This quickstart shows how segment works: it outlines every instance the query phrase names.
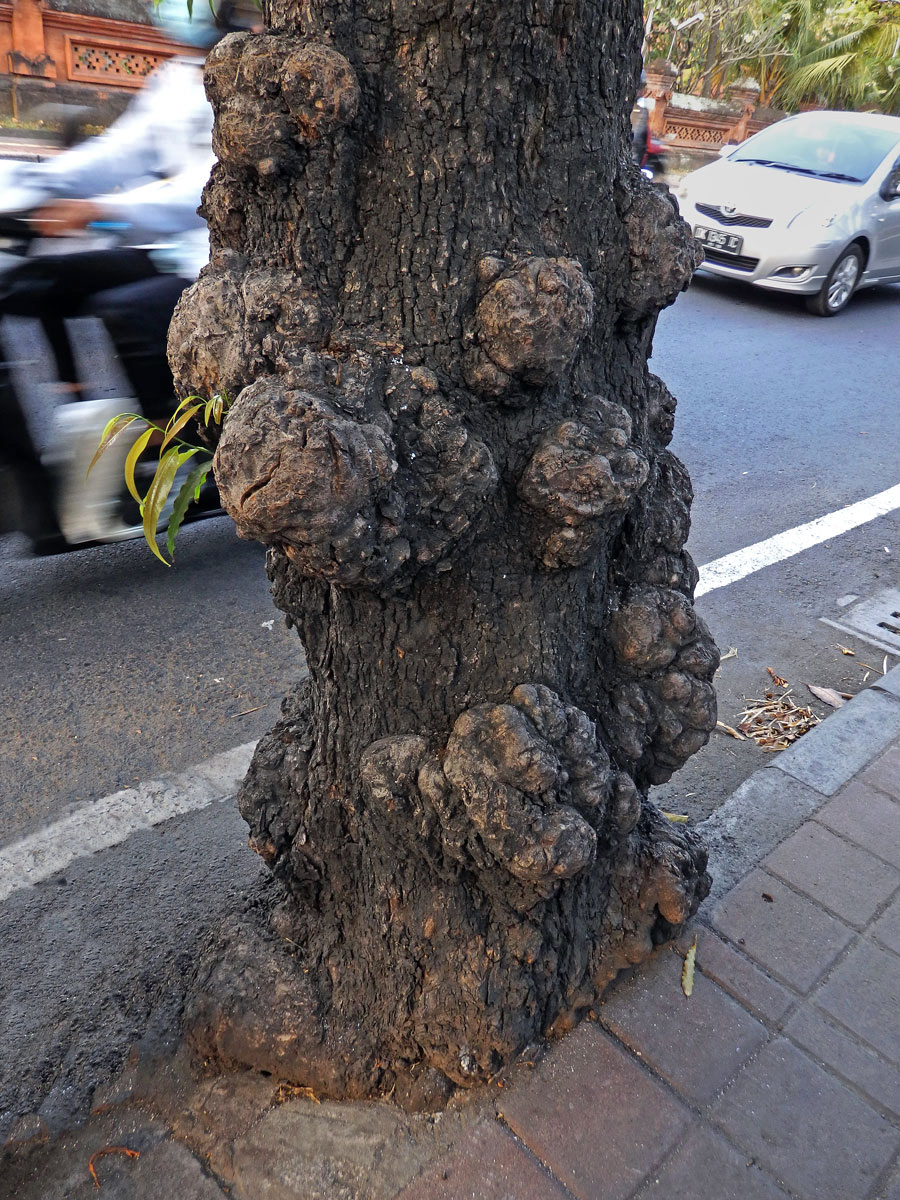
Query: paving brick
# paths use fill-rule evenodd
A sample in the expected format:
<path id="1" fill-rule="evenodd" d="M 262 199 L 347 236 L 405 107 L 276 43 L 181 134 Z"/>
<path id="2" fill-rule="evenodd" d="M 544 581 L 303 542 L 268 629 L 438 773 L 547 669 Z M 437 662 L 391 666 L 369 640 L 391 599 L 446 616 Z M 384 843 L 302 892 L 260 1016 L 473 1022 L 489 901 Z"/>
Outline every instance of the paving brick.
<path id="1" fill-rule="evenodd" d="M 900 1064 L 900 957 L 861 938 L 848 955 L 814 997 L 814 1003 L 894 1062 Z"/>
<path id="2" fill-rule="evenodd" d="M 737 1151 L 718 1135 L 704 1127 L 694 1131 L 683 1144 L 654 1176 L 647 1188 L 640 1193 L 640 1200 L 720 1200 L 785 1200 L 788 1195 L 752 1160 Z"/>
<path id="3" fill-rule="evenodd" d="M 900 871 L 846 840 L 814 821 L 809 821 L 772 852 L 760 865 L 788 882 L 849 923 L 863 928 L 900 885 Z"/>
<path id="4" fill-rule="evenodd" d="M 868 765 L 874 755 L 886 749 L 900 734 L 900 700 L 886 692 L 866 690 L 833 714 L 810 735 L 801 739 L 778 757 L 774 767 L 830 797 Z"/>
<path id="5" fill-rule="evenodd" d="M 747 1009 L 764 1020 L 777 1023 L 796 1000 L 795 995 L 783 987 L 711 930 L 702 927 L 698 932 L 697 967 L 706 976 L 712 979 L 733 996 Z"/>
<path id="6" fill-rule="evenodd" d="M 502 1098 L 502 1117 L 538 1159 L 542 1160 L 579 1200 L 624 1200 L 632 1195 L 647 1174 L 653 1171 L 688 1129 L 691 1118 L 684 1108 L 624 1050 L 592 1023 L 585 1022 L 553 1049 L 523 1084 L 517 1084 Z"/>
<path id="7" fill-rule="evenodd" d="M 900 744 L 894 744 L 864 771 L 860 777 L 863 782 L 884 792 L 896 799 L 900 799 Z"/>
<path id="8" fill-rule="evenodd" d="M 790 1191 L 805 1200 L 863 1200 L 900 1146 L 900 1132 L 857 1095 L 795 1047 L 781 1039 L 767 1046 L 742 1072 L 711 1111 L 711 1116 Z"/>
<path id="9" fill-rule="evenodd" d="M 784 1033 L 803 1047 L 819 1062 L 831 1068 L 864 1093 L 876 1104 L 900 1119 L 900 1071 L 876 1052 L 825 1018 L 820 1012 L 804 1003 L 785 1025 Z"/>
<path id="10" fill-rule="evenodd" d="M 898 896 L 875 923 L 870 927 L 869 935 L 900 956 L 900 898 Z"/>
<path id="11" fill-rule="evenodd" d="M 516 1139 L 495 1121 L 479 1123 L 446 1155 L 405 1189 L 396 1200 L 565 1200 L 569 1195 Z"/>
<path id="12" fill-rule="evenodd" d="M 872 853 L 900 868 L 900 804 L 857 779 L 839 793 L 816 813 L 816 820 L 852 840 Z"/>
<path id="13" fill-rule="evenodd" d="M 765 1027 L 732 999 L 719 986 L 696 971 L 692 997 L 684 996 L 681 986 L 682 957 L 671 950 L 659 952 L 648 966 L 609 991 L 597 1013 L 603 1025 L 688 1099 L 703 1106 L 714 1098 L 744 1063 L 768 1038 Z"/>
<path id="14" fill-rule="evenodd" d="M 766 872 L 756 869 L 719 904 L 713 915 L 713 925 L 752 958 L 789 985 L 802 992 L 809 990 L 852 939 L 853 931 L 842 922 L 826 913 L 811 901 L 798 895 Z M 763 893 L 772 896 L 771 904 L 763 899 Z"/>

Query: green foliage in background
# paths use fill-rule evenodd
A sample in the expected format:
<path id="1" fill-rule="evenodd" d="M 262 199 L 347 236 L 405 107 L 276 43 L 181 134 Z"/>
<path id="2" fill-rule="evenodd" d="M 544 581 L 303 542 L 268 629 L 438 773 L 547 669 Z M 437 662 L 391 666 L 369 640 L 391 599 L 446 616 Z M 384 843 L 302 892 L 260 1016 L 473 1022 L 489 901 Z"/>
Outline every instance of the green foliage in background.
<path id="1" fill-rule="evenodd" d="M 807 105 L 852 110 L 873 109 L 888 113 L 900 112 L 900 0 L 715 0 L 707 5 L 701 0 L 645 0 L 645 21 L 651 25 L 644 59 L 670 57 L 680 72 L 676 90 L 717 98 L 723 97 L 728 84 L 743 75 L 752 76 L 761 86 L 760 104 L 792 111 Z M 676 33 L 674 26 L 702 11 L 704 19 Z"/>

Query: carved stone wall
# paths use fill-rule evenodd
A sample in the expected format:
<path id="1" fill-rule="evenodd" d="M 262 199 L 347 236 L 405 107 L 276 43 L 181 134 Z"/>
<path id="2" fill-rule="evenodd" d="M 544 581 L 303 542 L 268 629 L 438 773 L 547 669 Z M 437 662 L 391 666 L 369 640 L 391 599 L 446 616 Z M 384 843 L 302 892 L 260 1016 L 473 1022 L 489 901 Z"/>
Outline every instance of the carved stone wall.
<path id="1" fill-rule="evenodd" d="M 150 23 L 146 8 L 129 0 L 56 0 L 52 7 L 41 0 L 14 0 L 10 3 L 0 3 L 0 98 L 6 96 L 5 108 L 18 117 L 27 117 L 30 110 L 50 101 L 85 104 L 98 109 L 102 116 L 113 118 L 150 73 L 179 49 Z"/>

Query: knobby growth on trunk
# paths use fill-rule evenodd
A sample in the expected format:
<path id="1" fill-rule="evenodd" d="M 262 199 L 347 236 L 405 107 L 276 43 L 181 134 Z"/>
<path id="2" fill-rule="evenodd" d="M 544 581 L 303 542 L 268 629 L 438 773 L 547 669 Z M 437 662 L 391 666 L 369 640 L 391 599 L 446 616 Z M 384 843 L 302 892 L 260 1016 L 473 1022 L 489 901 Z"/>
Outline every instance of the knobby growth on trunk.
<path id="1" fill-rule="evenodd" d="M 182 300 L 169 339 L 180 388 L 235 397 L 216 454 L 216 472 L 225 505 L 242 535 L 265 542 L 275 601 L 301 636 L 311 674 L 285 701 L 282 719 L 259 746 L 239 800 L 253 843 L 281 884 L 281 900 L 267 918 L 228 931 L 226 955 L 206 972 L 186 1014 L 192 1039 L 208 1059 L 253 1065 L 338 1097 L 406 1090 L 411 1103 L 432 1103 L 446 1086 L 485 1080 L 529 1044 L 576 1021 L 616 973 L 674 934 L 709 890 L 705 852 L 691 832 L 665 821 L 646 795 L 706 742 L 715 721 L 715 645 L 690 604 L 697 571 L 685 551 L 692 489 L 685 469 L 668 450 L 676 401 L 646 366 L 656 316 L 690 280 L 694 243 L 667 193 L 643 180 L 630 163 L 628 115 L 638 73 L 641 18 L 638 0 L 468 0 L 268 0 L 264 35 L 231 34 L 212 51 L 206 68 L 219 160 L 203 199 L 212 239 L 212 262 Z"/>

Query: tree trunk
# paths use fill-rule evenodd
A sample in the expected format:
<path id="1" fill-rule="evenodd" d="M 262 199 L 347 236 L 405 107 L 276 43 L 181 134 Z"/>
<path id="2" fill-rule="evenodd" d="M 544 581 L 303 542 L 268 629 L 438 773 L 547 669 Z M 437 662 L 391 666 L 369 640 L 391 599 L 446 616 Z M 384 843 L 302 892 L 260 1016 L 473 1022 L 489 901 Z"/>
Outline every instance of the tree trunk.
<path id="1" fill-rule="evenodd" d="M 713 77 L 716 67 L 719 50 L 719 36 L 720 28 L 718 22 L 711 21 L 709 31 L 702 80 L 701 95 L 706 98 L 711 97 Z"/>
<path id="2" fill-rule="evenodd" d="M 432 1103 L 444 1084 L 482 1081 L 539 1037 L 564 1029 L 588 1009 L 610 978 L 676 932 L 709 889 L 705 853 L 693 833 L 664 819 L 646 796 L 706 741 L 714 725 L 716 649 L 690 603 L 697 572 L 685 550 L 692 490 L 685 470 L 668 451 L 675 400 L 645 366 L 657 313 L 686 286 L 694 266 L 693 240 L 666 192 L 645 182 L 631 164 L 628 117 L 639 70 L 641 6 L 605 0 L 531 5 L 271 0 L 264 35 L 230 35 L 212 51 L 206 69 L 219 161 L 203 199 L 213 245 L 211 264 L 179 304 L 169 341 L 180 389 L 233 396 L 215 460 L 222 499 L 242 535 L 265 542 L 276 602 L 303 639 L 311 677 L 286 700 L 282 720 L 260 744 L 239 800 L 255 848 L 271 867 L 283 895 L 267 923 L 230 931 L 226 956 L 205 975 L 187 1013 L 194 1044 L 210 1059 L 248 1063 L 332 1095 L 369 1095 L 426 1079 L 418 1101 Z"/>

